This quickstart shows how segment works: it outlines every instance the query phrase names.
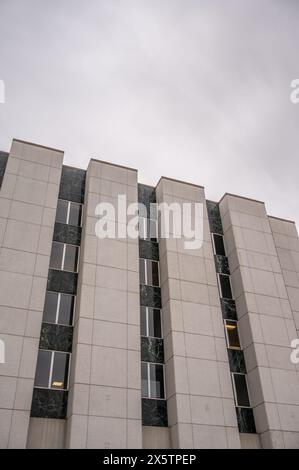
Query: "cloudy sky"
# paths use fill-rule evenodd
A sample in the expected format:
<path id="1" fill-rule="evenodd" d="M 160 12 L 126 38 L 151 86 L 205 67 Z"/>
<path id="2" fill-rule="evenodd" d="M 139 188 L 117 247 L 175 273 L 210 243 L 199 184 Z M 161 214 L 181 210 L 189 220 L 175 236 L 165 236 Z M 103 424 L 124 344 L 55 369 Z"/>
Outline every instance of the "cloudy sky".
<path id="1" fill-rule="evenodd" d="M 155 185 L 161 174 L 205 185 L 207 198 L 218 200 L 226 191 L 266 201 L 269 214 L 296 220 L 299 227 L 298 168 L 299 106 L 290 102 L 290 82 L 299 76 L 299 0 L 92 0 L 0 0 L 0 78 L 6 83 L 6 104 L 0 104 L 0 150 L 8 151 L 13 137 L 59 148 L 65 151 L 65 163 L 85 168 L 92 157 L 139 168 L 139 181 Z"/>

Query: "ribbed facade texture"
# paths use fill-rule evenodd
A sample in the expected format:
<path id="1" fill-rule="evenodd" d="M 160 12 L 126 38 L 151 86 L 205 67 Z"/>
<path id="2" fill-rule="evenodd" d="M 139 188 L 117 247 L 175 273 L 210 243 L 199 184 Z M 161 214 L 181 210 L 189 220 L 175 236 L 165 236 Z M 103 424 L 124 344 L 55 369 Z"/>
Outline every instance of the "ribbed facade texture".
<path id="1" fill-rule="evenodd" d="M 0 337 L 4 360 L 0 365 L 0 448 L 167 448 L 171 449 L 234 448 L 299 448 L 299 364 L 291 360 L 292 343 L 299 335 L 299 242 L 294 222 L 268 216 L 263 202 L 226 193 L 219 202 L 206 200 L 204 187 L 162 177 L 156 187 L 139 184 L 137 170 L 93 159 L 85 170 L 63 165 L 63 151 L 13 139 L 10 153 L 0 152 Z M 159 216 L 151 204 L 189 203 L 201 205 L 202 245 L 193 249 L 187 249 L 184 238 L 162 237 L 159 231 Z M 119 195 L 125 196 L 127 203 L 142 203 L 144 210 L 139 213 L 139 237 L 98 237 L 98 204 L 107 202 L 116 207 Z M 120 234 L 129 221 L 127 217 L 116 222 L 116 233 Z"/>

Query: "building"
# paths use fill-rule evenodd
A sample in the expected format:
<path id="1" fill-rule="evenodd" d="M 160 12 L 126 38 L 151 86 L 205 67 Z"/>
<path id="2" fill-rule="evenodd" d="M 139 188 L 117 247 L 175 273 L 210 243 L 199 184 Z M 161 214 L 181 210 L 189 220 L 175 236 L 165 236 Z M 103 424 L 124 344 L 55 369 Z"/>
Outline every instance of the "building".
<path id="1" fill-rule="evenodd" d="M 1 351 L 5 353 L 5 362 L 0 364 L 0 448 L 299 448 L 299 365 L 291 361 L 291 342 L 299 336 L 299 243 L 295 223 L 266 215 L 265 203 L 226 193 L 219 203 L 206 201 L 203 187 L 162 177 L 155 188 L 138 184 L 136 170 L 92 159 L 86 171 L 63 165 L 63 152 L 14 139 L 10 153 L 0 152 L 0 329 Z M 199 249 L 187 250 L 182 239 L 162 238 L 146 229 L 156 226 L 156 213 L 140 214 L 140 228 L 147 239 L 98 239 L 95 230 L 98 219 L 96 208 L 100 202 L 114 203 L 118 194 L 126 195 L 128 202 L 143 202 L 147 208 L 153 202 L 194 202 L 203 204 L 203 244 Z"/>

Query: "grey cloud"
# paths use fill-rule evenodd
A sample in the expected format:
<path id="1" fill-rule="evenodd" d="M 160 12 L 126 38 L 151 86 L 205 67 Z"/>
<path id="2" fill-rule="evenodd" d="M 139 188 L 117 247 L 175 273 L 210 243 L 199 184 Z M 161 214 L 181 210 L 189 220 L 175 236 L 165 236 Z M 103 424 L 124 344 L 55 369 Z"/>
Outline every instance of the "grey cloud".
<path id="1" fill-rule="evenodd" d="M 75 0 L 0 0 L 0 77 L 6 81 L 7 103 L 0 106 L 0 149 L 9 149 L 11 137 L 17 137 L 64 149 L 66 163 L 86 167 L 90 156 L 138 167 L 142 183 L 155 184 L 162 174 L 205 185 L 208 198 L 218 199 L 227 191 L 266 201 L 268 210 L 273 215 L 299 220 L 298 185 L 298 141 L 299 107 L 290 103 L 290 81 L 299 77 L 298 48 L 299 40 L 299 5 L 297 1 L 184 0 L 90 0 L 86 2 Z"/>

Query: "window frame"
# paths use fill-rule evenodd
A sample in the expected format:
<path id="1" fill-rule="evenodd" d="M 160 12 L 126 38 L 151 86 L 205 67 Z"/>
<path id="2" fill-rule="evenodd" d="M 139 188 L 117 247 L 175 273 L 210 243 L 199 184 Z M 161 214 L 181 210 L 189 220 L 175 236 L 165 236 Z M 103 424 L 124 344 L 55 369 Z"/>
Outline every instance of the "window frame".
<path id="1" fill-rule="evenodd" d="M 58 298 L 56 306 L 55 321 L 56 322 L 51 322 L 42 320 L 43 323 L 45 323 L 53 325 L 58 325 L 74 327 L 75 308 L 76 309 L 77 296 L 73 294 L 63 293 L 65 292 L 59 292 L 48 290 L 46 290 L 46 294 L 47 296 L 47 292 L 54 293 L 52 294 L 57 294 Z M 70 324 L 62 323 L 57 321 L 59 317 L 59 311 L 61 300 L 61 296 L 63 295 L 75 298 L 74 299 L 74 303 L 72 315 L 72 321 Z M 44 306 L 45 308 L 45 304 L 44 302 Z M 44 309 L 43 312 L 44 314 Z"/>
<path id="2" fill-rule="evenodd" d="M 232 381 L 234 397 L 236 407 L 241 408 L 251 408 L 251 400 L 248 385 L 247 378 L 247 374 L 242 373 L 238 372 L 231 372 Z M 244 376 L 246 387 L 248 398 L 249 404 L 248 406 L 240 405 L 238 402 L 236 386 L 234 377 L 235 375 L 239 375 Z"/>
<path id="3" fill-rule="evenodd" d="M 52 248 L 54 243 L 57 244 L 63 245 L 63 249 L 61 263 L 61 267 L 59 268 L 51 267 L 51 263 L 50 265 L 51 259 L 51 255 L 50 253 L 49 269 L 58 271 L 62 271 L 74 273 L 78 273 L 79 265 L 80 251 L 80 247 L 79 245 L 75 245 L 73 244 L 60 242 L 53 240 L 52 243 Z M 75 271 L 71 271 L 66 269 L 64 269 L 65 258 L 66 254 L 66 248 L 67 246 L 71 246 L 76 248 L 78 251 L 76 266 L 76 270 Z"/>
<path id="4" fill-rule="evenodd" d="M 234 295 L 231 282 L 230 275 L 221 273 L 217 273 L 218 284 L 220 296 L 220 298 L 225 299 L 234 300 Z M 232 295 L 231 298 L 223 296 L 222 287 L 220 279 L 220 276 L 225 276 L 229 279 L 230 289 Z"/>
<path id="5" fill-rule="evenodd" d="M 63 351 L 52 350 L 46 349 L 38 349 L 38 354 L 40 350 L 41 351 L 51 352 L 50 368 L 49 375 L 48 384 L 49 386 L 52 382 L 53 371 L 54 365 L 54 359 L 55 353 L 61 354 L 65 354 L 69 356 L 69 359 L 67 373 L 67 381 L 66 388 L 55 388 L 50 386 L 46 387 L 41 386 L 33 384 L 34 389 L 35 388 L 47 390 L 54 390 L 67 391 L 69 390 L 70 372 L 71 365 L 72 353 Z"/>
<path id="6" fill-rule="evenodd" d="M 219 256 L 226 256 L 226 249 L 224 237 L 223 235 L 218 233 L 213 232 L 211 233 L 212 243 L 213 251 L 214 255 Z M 216 250 L 216 246 L 214 238 L 214 236 L 218 236 L 222 238 L 224 249 L 224 255 L 221 255 L 217 254 Z"/>
<path id="7" fill-rule="evenodd" d="M 59 223 L 63 223 L 63 224 L 72 226 L 73 227 L 82 227 L 83 217 L 83 211 L 84 205 L 81 203 L 68 200 L 60 198 L 58 198 L 57 208 L 60 200 L 66 202 L 67 204 L 67 212 L 66 221 L 64 222 L 60 222 L 58 219 L 57 221 L 55 216 L 55 221 Z M 70 212 L 71 204 L 75 204 L 76 205 L 81 206 L 81 210 L 80 221 L 79 225 L 73 225 L 69 223 Z"/>
<path id="8" fill-rule="evenodd" d="M 139 215 L 138 220 L 138 227 L 139 239 L 144 240 L 156 242 L 158 241 L 158 219 L 155 219 L 142 216 Z M 148 233 L 147 225 L 149 222 L 149 227 L 151 227 L 151 222 L 153 222 L 155 226 L 155 237 L 151 238 Z M 142 237 L 140 235 L 140 227 L 142 223 L 143 229 L 143 234 L 146 236 Z"/>
<path id="9" fill-rule="evenodd" d="M 163 339 L 163 330 L 162 313 L 162 309 L 153 307 L 143 306 L 141 304 L 140 309 L 143 308 L 145 309 L 145 319 L 146 331 L 146 335 L 141 334 L 141 337 L 151 338 L 158 339 Z M 148 312 L 150 308 L 154 310 L 159 310 L 160 314 L 160 324 L 161 336 L 155 336 L 149 335 L 149 317 Z"/>
<path id="10" fill-rule="evenodd" d="M 145 285 L 153 287 L 161 287 L 160 267 L 160 265 L 159 261 L 140 257 L 139 260 L 144 262 L 144 278 L 145 280 L 144 284 L 141 281 L 140 275 L 139 274 L 140 284 L 143 285 Z M 158 281 L 159 281 L 157 285 L 150 284 L 148 283 L 147 268 L 147 264 L 148 262 L 155 263 L 157 263 L 158 267 Z"/>
<path id="11" fill-rule="evenodd" d="M 224 324 L 225 334 L 227 346 L 228 349 L 238 350 L 242 350 L 242 346 L 239 333 L 238 326 L 238 320 L 224 319 Z M 227 326 L 227 322 L 231 322 L 236 324 L 237 332 L 240 346 L 239 347 L 233 346 L 230 345 L 229 338 L 228 330 L 226 324 Z"/>
<path id="12" fill-rule="evenodd" d="M 149 396 L 143 396 L 142 391 L 142 386 L 141 389 L 141 398 L 143 399 L 162 400 L 166 400 L 166 395 L 167 397 L 166 390 L 165 371 L 165 364 L 152 362 L 142 361 L 141 362 L 141 367 L 143 363 L 147 365 L 147 384 L 148 392 Z M 163 386 L 164 396 L 162 397 L 152 397 L 151 391 L 150 380 L 150 365 L 160 366 L 162 367 L 163 375 Z"/>

